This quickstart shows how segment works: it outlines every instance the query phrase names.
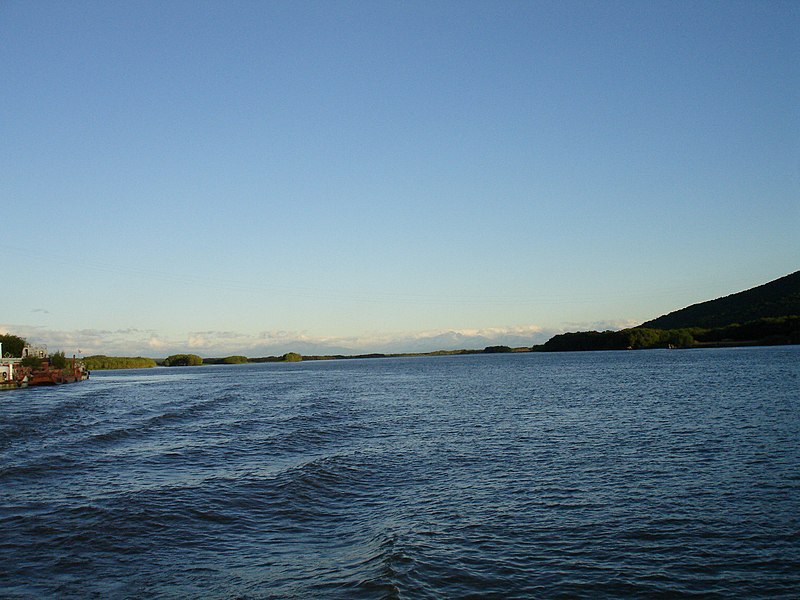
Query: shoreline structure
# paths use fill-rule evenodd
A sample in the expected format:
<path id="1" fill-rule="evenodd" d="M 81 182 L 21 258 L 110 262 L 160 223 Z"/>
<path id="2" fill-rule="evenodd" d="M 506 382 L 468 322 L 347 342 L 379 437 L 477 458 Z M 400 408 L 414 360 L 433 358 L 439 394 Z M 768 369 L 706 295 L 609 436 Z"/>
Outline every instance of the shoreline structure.
<path id="1" fill-rule="evenodd" d="M 83 381 L 89 379 L 90 373 L 82 361 L 77 360 L 74 354 L 71 360 L 65 358 L 63 352 L 58 352 L 51 357 L 44 346 L 35 347 L 26 344 L 23 348 L 21 357 L 3 357 L 2 344 L 0 340 L 0 390 L 7 390 L 31 387 L 58 385 Z"/>

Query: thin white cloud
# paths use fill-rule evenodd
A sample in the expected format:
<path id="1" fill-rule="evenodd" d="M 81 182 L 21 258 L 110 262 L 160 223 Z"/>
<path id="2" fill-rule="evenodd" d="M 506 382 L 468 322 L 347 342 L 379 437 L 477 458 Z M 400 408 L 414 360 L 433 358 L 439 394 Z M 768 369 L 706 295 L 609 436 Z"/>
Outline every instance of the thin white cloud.
<path id="1" fill-rule="evenodd" d="M 169 343 L 162 340 L 157 336 L 151 335 L 147 342 L 148 347 L 154 350 L 160 351 L 166 349 L 169 345 Z"/>
<path id="2" fill-rule="evenodd" d="M 80 349 L 84 355 L 97 354 L 133 356 L 138 355 L 159 357 L 174 353 L 189 351 L 204 356 L 223 356 L 241 354 L 252 357 L 278 355 L 291 351 L 307 354 L 339 354 L 421 352 L 440 350 L 479 349 L 489 345 L 528 346 L 543 342 L 556 332 L 546 331 L 537 325 L 417 331 L 413 332 L 370 332 L 353 336 L 318 336 L 305 331 L 272 330 L 249 333 L 207 330 L 189 332 L 185 337 L 169 338 L 154 331 L 131 328 L 112 330 L 86 329 L 68 331 L 49 329 L 39 326 L 0 324 L 0 329 L 23 337 L 34 343 L 45 344 L 52 350 L 63 350 L 68 353 L 76 352 Z"/>
<path id="3" fill-rule="evenodd" d="M 20 336 L 34 344 L 47 346 L 50 351 L 61 350 L 68 354 L 79 353 L 85 355 L 99 354 L 118 355 L 153 355 L 153 349 L 159 346 L 150 342 L 158 339 L 154 332 L 136 329 L 125 329 L 109 330 L 95 329 L 61 330 L 22 324 L 0 324 L 0 331 Z"/>
<path id="4" fill-rule="evenodd" d="M 641 321 L 629 320 L 621 320 L 610 320 L 583 322 L 570 322 L 564 323 L 564 331 L 594 331 L 619 330 L 634 327 L 642 323 Z"/>

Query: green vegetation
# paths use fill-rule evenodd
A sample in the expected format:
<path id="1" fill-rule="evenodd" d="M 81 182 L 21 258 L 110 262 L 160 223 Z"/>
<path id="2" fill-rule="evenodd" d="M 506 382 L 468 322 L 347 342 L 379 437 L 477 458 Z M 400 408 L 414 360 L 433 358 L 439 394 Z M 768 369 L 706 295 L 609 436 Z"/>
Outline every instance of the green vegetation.
<path id="1" fill-rule="evenodd" d="M 284 362 L 299 362 L 303 360 L 303 358 L 300 354 L 293 352 L 288 352 L 281 357 Z"/>
<path id="2" fill-rule="evenodd" d="M 721 345 L 737 345 L 750 344 L 767 345 L 800 343 L 800 316 L 786 316 L 778 318 L 766 318 L 758 319 L 742 324 L 733 324 L 717 328 L 702 328 L 698 327 L 666 330 L 639 327 L 617 331 L 594 331 L 567 333 L 555 336 L 542 345 L 533 347 L 533 351 L 569 351 L 637 349 L 675 347 L 682 348 Z"/>
<path id="3" fill-rule="evenodd" d="M 755 320 L 742 324 L 734 323 L 724 327 L 705 330 L 701 330 L 695 333 L 695 339 L 702 345 L 748 343 L 756 343 L 761 345 L 800 344 L 800 316 L 794 315 L 776 318 L 768 317 Z"/>
<path id="4" fill-rule="evenodd" d="M 541 346 L 535 347 L 531 350 L 544 351 L 567 351 L 640 349 L 675 346 L 676 347 L 688 347 L 694 344 L 693 331 L 684 329 L 676 330 L 661 330 L 641 328 L 633 328 L 619 331 L 606 331 L 602 332 L 592 331 L 568 333 L 556 335 Z"/>
<path id="5" fill-rule="evenodd" d="M 767 345 L 800 343 L 800 271 L 794 273 L 755 288 L 714 300 L 693 305 L 647 322 L 638 327 L 616 331 L 591 331 L 568 333 L 555 336 L 542 345 L 533 347 L 532 351 L 612 350 L 669 347 L 698 347 L 720 345 Z"/>
<path id="6" fill-rule="evenodd" d="M 156 366 L 156 362 L 153 359 L 140 357 L 110 357 L 102 355 L 94 355 L 83 358 L 82 361 L 88 370 L 94 370 L 122 369 L 141 368 L 151 368 Z"/>
<path id="7" fill-rule="evenodd" d="M 211 357 L 203 358 L 203 365 L 220 365 L 243 364 L 247 363 L 252 361 L 245 356 L 236 355 L 222 358 L 215 358 Z"/>
<path id="8" fill-rule="evenodd" d="M 195 366 L 203 364 L 203 360 L 200 356 L 193 354 L 177 354 L 167 357 L 163 362 L 163 366 Z"/>
<path id="9" fill-rule="evenodd" d="M 12 357 L 21 357 L 23 349 L 27 343 L 26 340 L 18 336 L 10 334 L 0 335 L 0 342 L 2 345 L 2 352 L 3 356 L 8 355 Z"/>
<path id="10" fill-rule="evenodd" d="M 247 357 L 239 355 L 234 356 L 229 356 L 222 359 L 221 364 L 243 364 L 248 362 Z"/>
<path id="11" fill-rule="evenodd" d="M 35 369 L 39 369 L 42 363 L 42 359 L 37 356 L 28 355 L 30 356 L 25 357 L 21 359 L 20 364 L 22 367 L 26 367 Z"/>
<path id="12" fill-rule="evenodd" d="M 778 318 L 794 315 L 800 315 L 800 271 L 791 274 L 760 286 L 721 298 L 700 303 L 673 312 L 642 324 L 641 327 L 660 329 L 675 329 L 693 327 L 699 327 L 708 329 L 723 328 L 733 323 L 747 323 L 766 318 Z"/>
<path id="13" fill-rule="evenodd" d="M 68 361 L 63 351 L 57 351 L 49 356 L 50 366 L 55 369 L 63 369 L 67 367 Z"/>

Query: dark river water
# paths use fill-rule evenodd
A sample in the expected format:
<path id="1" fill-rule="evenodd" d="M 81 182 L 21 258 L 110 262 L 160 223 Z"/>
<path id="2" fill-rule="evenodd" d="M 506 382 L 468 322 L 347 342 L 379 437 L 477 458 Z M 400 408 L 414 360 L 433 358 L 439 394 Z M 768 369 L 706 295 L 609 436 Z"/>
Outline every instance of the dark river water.
<path id="1" fill-rule="evenodd" d="M 800 593 L 800 346 L 770 348 L 456 356 L 95 372 L 87 383 L 7 392 L 0 394 L 0 598 L 457 598 L 642 597 L 665 596 L 797 598 Z"/>

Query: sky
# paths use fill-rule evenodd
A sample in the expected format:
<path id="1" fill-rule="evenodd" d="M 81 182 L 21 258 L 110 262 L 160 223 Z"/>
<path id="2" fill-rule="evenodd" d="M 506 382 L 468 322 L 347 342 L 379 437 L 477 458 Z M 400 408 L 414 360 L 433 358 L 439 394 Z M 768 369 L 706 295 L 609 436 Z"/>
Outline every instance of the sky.
<path id="1" fill-rule="evenodd" d="M 0 9 L 0 329 L 68 353 L 154 356 L 186 351 L 206 356 L 427 350 L 541 343 L 557 332 L 632 326 L 682 307 L 764 283 L 800 269 L 800 4 L 796 2 L 484 1 L 63 2 L 4 0 Z"/>

